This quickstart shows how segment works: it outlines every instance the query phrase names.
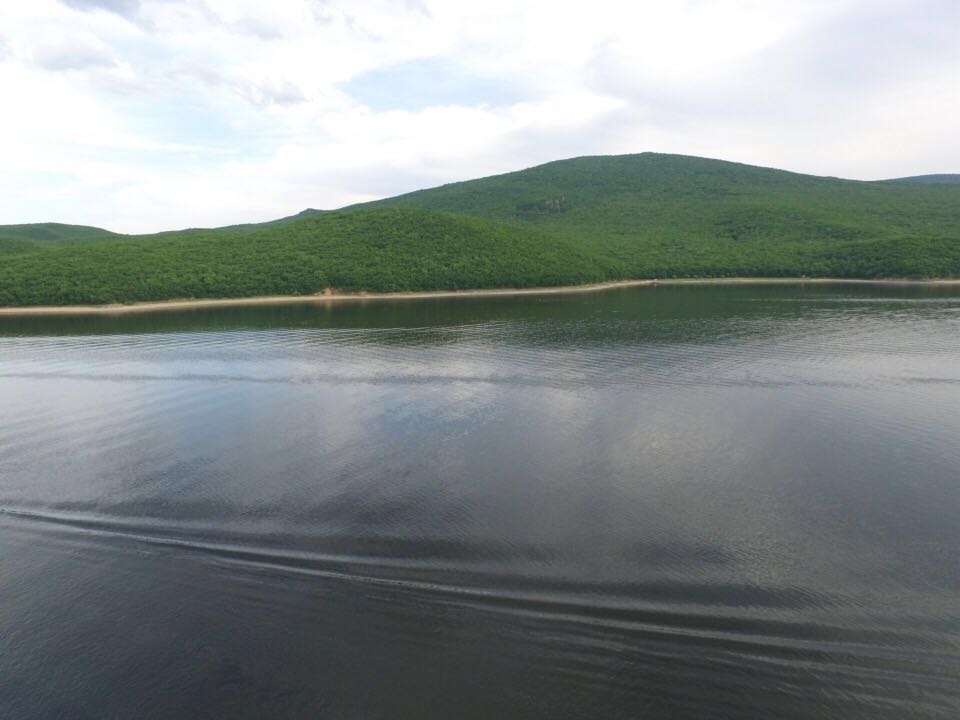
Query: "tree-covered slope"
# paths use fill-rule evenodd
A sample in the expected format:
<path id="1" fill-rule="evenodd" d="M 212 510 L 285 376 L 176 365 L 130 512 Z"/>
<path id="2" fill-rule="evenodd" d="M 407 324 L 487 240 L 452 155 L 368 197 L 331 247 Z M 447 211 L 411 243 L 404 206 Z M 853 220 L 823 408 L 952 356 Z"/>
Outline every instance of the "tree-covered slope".
<path id="1" fill-rule="evenodd" d="M 0 306 L 112 303 L 187 298 L 245 297 L 267 295 L 315 294 L 329 288 L 350 291 L 394 291 L 537 286 L 596 281 L 609 273 L 596 258 L 537 230 L 483 219 L 417 209 L 375 209 L 355 212 L 335 212 L 309 216 L 301 220 L 239 233 L 197 230 L 142 237 L 133 236 L 41 250 L 0 259 Z"/>
<path id="2" fill-rule="evenodd" d="M 960 186 L 862 182 L 818 177 L 703 158 L 647 153 L 639 155 L 588 157 L 559 161 L 517 172 L 420 191 L 361 206 L 422 207 L 521 223 L 566 239 L 609 260 L 622 277 L 709 276 L 737 274 L 770 275 L 913 276 L 960 275 Z"/>
<path id="3" fill-rule="evenodd" d="M 933 174 L 929 175 L 922 175 L 899 178 L 887 182 L 923 184 L 960 184 L 960 174 Z"/>
<path id="4" fill-rule="evenodd" d="M 311 208 L 308 208 L 293 215 L 283 217 L 273 220 L 256 223 L 246 223 L 228 226 L 214 229 L 222 231 L 249 231 L 262 229 L 269 226 L 285 224 L 299 221 L 305 218 L 310 217 L 328 212 L 328 211 Z"/>
<path id="5" fill-rule="evenodd" d="M 854 182 L 685 156 L 644 154 L 564 160 L 509 174 L 448 185 L 333 212 L 309 211 L 271 223 L 104 238 L 102 230 L 72 226 L 22 226 L 13 236 L 0 233 L 0 305 L 59 304 L 313 293 L 326 289 L 384 291 L 450 289 L 569 284 L 610 279 L 727 276 L 960 277 L 960 183 Z"/>
<path id="6" fill-rule="evenodd" d="M 28 224 L 0 225 L 0 238 L 17 239 L 40 243 L 56 243 L 107 237 L 116 234 L 107 230 L 97 227 L 56 223 L 30 223 Z"/>
<path id="7" fill-rule="evenodd" d="M 114 236 L 116 234 L 98 227 L 53 223 L 32 223 L 30 224 L 0 225 L 0 255 L 33 251 L 49 246 Z"/>

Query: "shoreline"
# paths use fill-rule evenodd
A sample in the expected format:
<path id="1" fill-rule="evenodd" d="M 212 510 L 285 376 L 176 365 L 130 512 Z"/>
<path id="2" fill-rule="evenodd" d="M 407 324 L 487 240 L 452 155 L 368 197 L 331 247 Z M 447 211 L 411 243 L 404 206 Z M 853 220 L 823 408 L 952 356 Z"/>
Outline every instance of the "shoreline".
<path id="1" fill-rule="evenodd" d="M 737 277 L 733 278 L 692 278 L 625 280 L 579 285 L 529 288 L 504 288 L 377 293 L 366 292 L 301 295 L 267 296 L 238 298 L 185 299 L 136 302 L 130 304 L 0 307 L 0 316 L 61 315 L 113 315 L 227 307 L 302 304 L 320 305 L 347 302 L 389 301 L 486 297 L 541 296 L 597 292 L 630 287 L 715 284 L 720 285 L 791 285 L 836 284 L 934 286 L 960 285 L 960 278 L 915 280 L 890 278 L 886 279 L 775 277 Z"/>

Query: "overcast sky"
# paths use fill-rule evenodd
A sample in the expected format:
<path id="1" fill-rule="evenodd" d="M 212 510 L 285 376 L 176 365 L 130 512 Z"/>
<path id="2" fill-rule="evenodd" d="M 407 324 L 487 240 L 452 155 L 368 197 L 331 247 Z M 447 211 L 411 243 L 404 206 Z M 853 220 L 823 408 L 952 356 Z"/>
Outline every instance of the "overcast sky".
<path id="1" fill-rule="evenodd" d="M 592 0 L 588 2 L 498 0 L 2 0 L 0 24 L 0 223 L 56 220 L 136 232 L 271 219 L 309 207 L 328 208 L 579 155 L 655 151 L 698 155 L 862 179 L 960 170 L 960 0 Z"/>

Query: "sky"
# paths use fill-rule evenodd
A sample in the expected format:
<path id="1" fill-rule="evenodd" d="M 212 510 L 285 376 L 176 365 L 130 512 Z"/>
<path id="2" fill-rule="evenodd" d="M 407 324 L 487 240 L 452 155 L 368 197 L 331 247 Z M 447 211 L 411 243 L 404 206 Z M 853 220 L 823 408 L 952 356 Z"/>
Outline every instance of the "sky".
<path id="1" fill-rule="evenodd" d="M 822 175 L 867 179 L 960 171 L 960 0 L 593 0 L 585 2 L 514 0 L 46 0 L 3 0 L 0 21 L 0 223 L 55 221 L 96 225 L 125 233 L 269 220 L 311 207 L 329 209 L 443 183 L 505 172 L 567 157 L 652 151 L 713 157 Z"/>

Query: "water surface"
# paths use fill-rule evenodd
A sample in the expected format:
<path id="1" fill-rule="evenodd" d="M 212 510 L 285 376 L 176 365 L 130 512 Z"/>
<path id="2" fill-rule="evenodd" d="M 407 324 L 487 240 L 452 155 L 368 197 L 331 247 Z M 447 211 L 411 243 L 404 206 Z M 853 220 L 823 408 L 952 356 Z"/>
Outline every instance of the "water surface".
<path id="1" fill-rule="evenodd" d="M 948 287 L 641 287 L 586 295 L 197 310 L 120 317 L 0 318 L 0 716 L 7 718 L 584 718 L 944 718 L 960 717 L 960 291 Z"/>

